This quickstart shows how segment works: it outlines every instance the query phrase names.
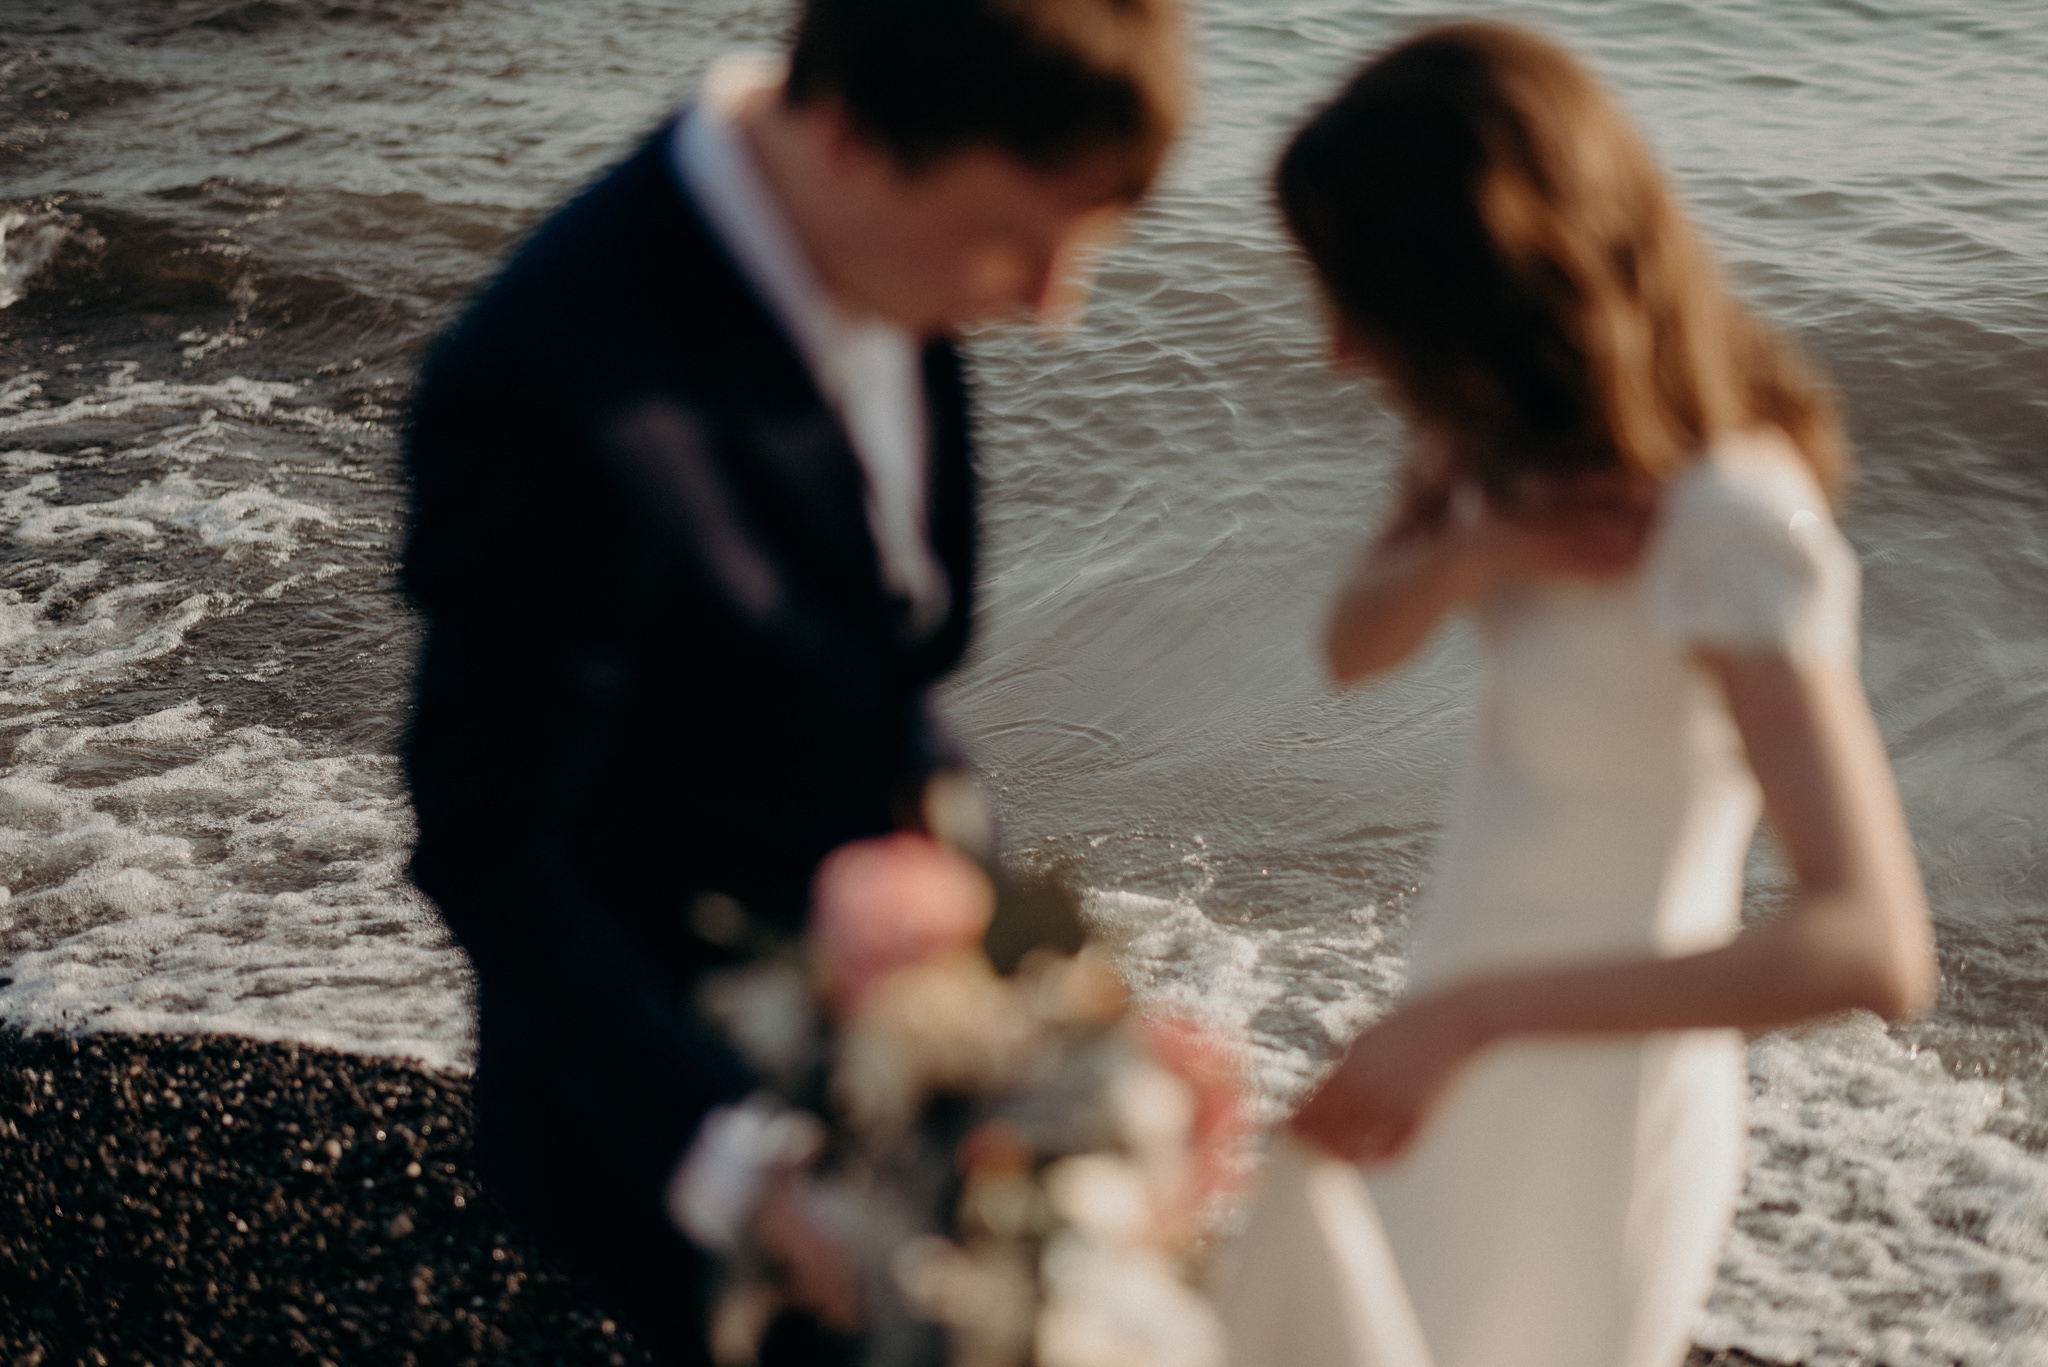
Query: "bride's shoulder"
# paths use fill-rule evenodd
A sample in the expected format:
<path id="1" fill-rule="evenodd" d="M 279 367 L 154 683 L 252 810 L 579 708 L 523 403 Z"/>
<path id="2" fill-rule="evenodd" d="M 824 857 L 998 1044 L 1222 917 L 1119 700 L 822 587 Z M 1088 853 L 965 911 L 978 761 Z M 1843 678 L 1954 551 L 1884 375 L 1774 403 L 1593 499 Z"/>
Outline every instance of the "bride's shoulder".
<path id="1" fill-rule="evenodd" d="M 1645 569 L 1655 615 L 1672 636 L 1689 645 L 1831 653 L 1853 640 L 1857 572 L 1854 554 L 1835 526 L 1827 498 L 1806 461 L 1783 434 L 1765 429 L 1726 436 L 1711 445 L 1668 486 Z"/>
<path id="2" fill-rule="evenodd" d="M 1670 485 L 1665 500 L 1665 521 L 1678 525 L 1690 522 L 1764 522 L 1775 528 L 1788 526 L 1802 512 L 1823 524 L 1832 525 L 1831 507 L 1810 466 L 1787 436 L 1772 428 L 1760 428 L 1721 437 L 1705 448 Z"/>

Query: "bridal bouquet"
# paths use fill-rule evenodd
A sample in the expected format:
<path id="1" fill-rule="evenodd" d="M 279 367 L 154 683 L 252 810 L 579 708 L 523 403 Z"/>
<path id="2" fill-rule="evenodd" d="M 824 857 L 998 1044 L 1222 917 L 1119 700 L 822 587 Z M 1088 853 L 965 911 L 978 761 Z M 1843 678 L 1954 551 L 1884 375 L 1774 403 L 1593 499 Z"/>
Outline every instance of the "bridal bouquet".
<path id="1" fill-rule="evenodd" d="M 1226 1355 L 1216 1312 L 1189 1281 L 1206 1213 L 1235 1177 L 1245 1135 L 1235 1071 L 1225 1050 L 1186 1022 L 1135 1016 L 1115 972 L 1083 938 L 1074 906 L 1049 887 L 1001 901 L 974 863 L 924 836 L 900 835 L 844 848 L 820 870 L 811 931 L 800 954 L 717 978 L 704 993 L 704 1012 L 790 1102 L 819 1114 L 827 1137 L 815 1171 L 857 1266 L 864 1362 L 880 1367 L 1222 1367 Z M 745 1363 L 780 1303 L 767 1261 L 743 1249 L 730 1260 L 713 1330 L 722 1362 Z"/>

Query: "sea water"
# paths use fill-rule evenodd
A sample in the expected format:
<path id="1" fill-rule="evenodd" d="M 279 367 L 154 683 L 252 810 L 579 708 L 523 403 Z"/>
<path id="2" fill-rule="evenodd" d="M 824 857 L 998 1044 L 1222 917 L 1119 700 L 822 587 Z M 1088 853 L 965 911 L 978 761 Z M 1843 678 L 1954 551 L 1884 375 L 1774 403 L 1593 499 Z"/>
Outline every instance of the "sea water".
<path id="1" fill-rule="evenodd" d="M 392 586 L 404 495 L 395 452 L 407 387 L 427 341 L 537 215 L 642 137 L 719 51 L 776 42 L 786 8 L 747 0 L 0 0 L 0 1017 L 39 1029 L 230 1030 L 466 1065 L 470 1047 L 468 970 L 403 872 L 412 829 L 394 759 L 416 629 Z M 1824 359 L 1845 392 L 1862 464 L 1844 522 L 1866 570 L 1865 672 L 1900 778 L 1941 931 L 1944 995 L 1932 1020 L 1890 1030 L 1869 1019 L 1767 1037 L 1752 1048 L 1753 1134 L 1745 1202 L 1698 1339 L 1787 1361 L 2048 1364 L 2048 363 L 2048 10 L 2023 0 L 1679 0 L 1621 5 L 1581 0 L 1506 11 L 1562 35 L 1598 65 L 1645 128 L 1749 299 Z M 1322 683 L 1312 646 L 1332 580 L 1384 510 L 1400 439 L 1368 388 L 1325 373 L 1312 296 L 1276 229 L 1264 178 L 1278 139 L 1363 51 L 1442 11 L 1401 0 L 1208 0 L 1198 5 L 1202 101 L 1159 193 L 1103 263 L 1094 311 L 1072 336 L 978 336 L 988 554 L 976 648 L 944 703 L 986 770 L 1011 859 L 1078 879 L 1141 995 L 1237 1034 L 1263 1107 L 1274 1115 L 1401 989 L 1405 939 L 1470 720 L 1473 653 L 1455 629 L 1394 681 L 1340 697 Z M 1754 907 L 1782 899 L 1785 877 L 1765 847 L 1752 862 Z"/>

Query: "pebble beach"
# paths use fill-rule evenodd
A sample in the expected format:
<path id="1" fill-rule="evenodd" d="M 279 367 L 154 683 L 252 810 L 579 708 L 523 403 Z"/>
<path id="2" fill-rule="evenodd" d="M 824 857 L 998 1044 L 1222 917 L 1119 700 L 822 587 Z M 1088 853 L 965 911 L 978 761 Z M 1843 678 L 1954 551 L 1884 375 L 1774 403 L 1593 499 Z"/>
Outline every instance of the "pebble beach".
<path id="1" fill-rule="evenodd" d="M 331 1051 L 220 1036 L 30 1035 L 0 1031 L 0 1362 L 12 1367 L 206 1364 L 566 1364 L 617 1367 L 646 1360 L 578 1283 L 535 1253 L 477 1183 L 471 1165 L 467 1077 Z"/>

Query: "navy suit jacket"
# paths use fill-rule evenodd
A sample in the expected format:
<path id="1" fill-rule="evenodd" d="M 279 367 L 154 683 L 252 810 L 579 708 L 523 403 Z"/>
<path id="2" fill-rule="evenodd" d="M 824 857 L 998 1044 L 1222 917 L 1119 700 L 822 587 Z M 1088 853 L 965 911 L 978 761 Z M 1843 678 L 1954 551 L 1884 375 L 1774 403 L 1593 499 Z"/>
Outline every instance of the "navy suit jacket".
<path id="1" fill-rule="evenodd" d="M 402 577 L 427 626 L 406 760 L 420 827 L 413 872 L 475 964 L 480 993 L 479 1159 L 527 1207 L 627 1203 L 637 1216 L 657 1209 L 663 1182 L 707 1109 L 753 1089 L 745 1065 L 695 1024 L 685 1002 L 698 976 L 747 952 L 701 931 L 691 909 L 707 891 L 738 899 L 758 926 L 800 932 L 813 869 L 833 846 L 892 828 L 902 800 L 949 751 L 928 712 L 928 687 L 962 657 L 971 618 L 975 541 L 968 404 L 960 356 L 936 341 L 922 355 L 931 437 L 930 536 L 951 588 L 951 613 L 935 633 L 912 638 L 903 605 L 885 590 L 864 510 L 862 466 L 791 342 L 730 260 L 675 180 L 666 129 L 538 229 L 434 353 L 423 376 L 407 453 L 416 501 Z M 566 1153 L 588 1154 L 596 1187 L 568 1193 L 561 1167 Z"/>

